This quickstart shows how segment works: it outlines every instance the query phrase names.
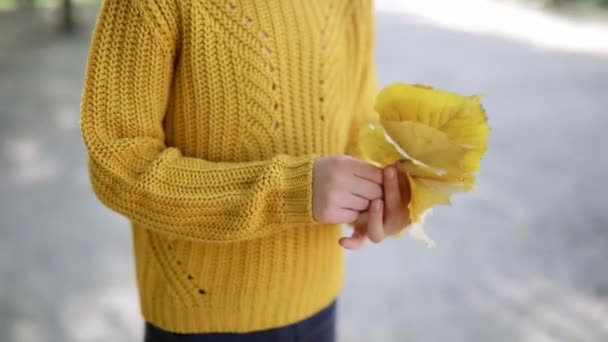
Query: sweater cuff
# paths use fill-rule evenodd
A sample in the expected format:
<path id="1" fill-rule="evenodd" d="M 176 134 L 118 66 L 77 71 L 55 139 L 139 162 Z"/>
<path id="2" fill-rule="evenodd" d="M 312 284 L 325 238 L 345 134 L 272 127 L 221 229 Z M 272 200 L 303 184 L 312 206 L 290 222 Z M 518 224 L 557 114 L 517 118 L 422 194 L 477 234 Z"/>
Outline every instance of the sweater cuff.
<path id="1" fill-rule="evenodd" d="M 293 223 L 304 224 L 315 223 L 316 221 L 313 216 L 312 208 L 313 194 L 313 166 L 316 155 L 305 156 L 292 158 L 284 165 L 283 192 L 282 190 L 283 199 L 282 214 L 284 223 L 289 224 Z"/>

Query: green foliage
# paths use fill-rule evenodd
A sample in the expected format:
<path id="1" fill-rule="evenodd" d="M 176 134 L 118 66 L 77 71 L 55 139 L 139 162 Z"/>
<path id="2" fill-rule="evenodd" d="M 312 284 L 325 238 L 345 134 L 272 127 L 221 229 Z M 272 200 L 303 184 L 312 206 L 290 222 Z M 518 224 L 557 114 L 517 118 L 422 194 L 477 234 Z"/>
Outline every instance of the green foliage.
<path id="1" fill-rule="evenodd" d="M 579 6 L 577 5 L 589 7 L 598 6 L 608 8 L 608 0 L 550 0 L 547 2 L 557 7 L 562 6 Z"/>
<path id="2" fill-rule="evenodd" d="M 13 9 L 22 6 L 30 6 L 47 8 L 52 7 L 56 7 L 61 5 L 61 0 L 0 0 L 0 10 Z M 77 5 L 80 4 L 85 4 L 96 3 L 101 0 L 72 0 L 73 3 Z"/>

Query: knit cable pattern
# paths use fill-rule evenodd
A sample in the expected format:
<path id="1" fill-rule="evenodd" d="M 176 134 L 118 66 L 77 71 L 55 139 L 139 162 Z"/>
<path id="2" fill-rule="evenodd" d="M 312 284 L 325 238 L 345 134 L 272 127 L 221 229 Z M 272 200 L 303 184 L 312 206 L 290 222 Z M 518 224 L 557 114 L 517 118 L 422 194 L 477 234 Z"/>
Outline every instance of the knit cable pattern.
<path id="1" fill-rule="evenodd" d="M 102 203 L 131 220 L 142 311 L 146 319 L 168 330 L 183 332 L 229 331 L 243 332 L 285 325 L 311 315 L 335 298 L 342 284 L 343 256 L 337 244 L 339 226 L 317 224 L 312 216 L 312 166 L 316 156 L 343 153 L 353 144 L 356 128 L 366 120 L 373 120 L 372 101 L 375 89 L 372 53 L 372 13 L 370 1 L 333 0 L 329 1 L 263 0 L 105 0 L 93 35 L 81 105 L 81 131 L 87 150 L 92 187 Z"/>

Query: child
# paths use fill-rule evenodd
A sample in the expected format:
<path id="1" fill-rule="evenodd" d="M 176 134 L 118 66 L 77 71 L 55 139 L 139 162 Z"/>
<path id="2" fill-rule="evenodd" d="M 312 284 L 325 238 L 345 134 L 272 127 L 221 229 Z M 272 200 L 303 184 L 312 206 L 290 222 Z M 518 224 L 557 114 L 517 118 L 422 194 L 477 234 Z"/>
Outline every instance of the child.
<path id="1" fill-rule="evenodd" d="M 141 309 L 146 323 L 146 341 L 334 341 L 335 301 L 341 289 L 344 265 L 343 254 L 337 243 L 343 223 L 357 222 L 357 234 L 339 241 L 345 248 L 359 248 L 368 234 L 376 243 L 403 226 L 403 205 L 393 168 L 383 170 L 394 177 L 384 179 L 382 170 L 345 154 L 347 147 L 354 146 L 359 125 L 373 120 L 373 99 L 376 89 L 373 61 L 373 12 L 371 0 L 105 0 L 95 29 L 89 57 L 81 110 L 81 130 L 89 155 L 90 175 L 95 193 L 104 204 L 131 220 Z"/>

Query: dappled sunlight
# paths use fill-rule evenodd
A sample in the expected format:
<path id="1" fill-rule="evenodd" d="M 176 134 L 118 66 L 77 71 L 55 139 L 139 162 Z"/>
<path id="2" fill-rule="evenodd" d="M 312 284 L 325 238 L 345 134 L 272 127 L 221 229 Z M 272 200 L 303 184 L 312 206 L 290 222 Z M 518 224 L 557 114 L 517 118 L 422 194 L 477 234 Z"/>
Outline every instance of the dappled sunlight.
<path id="1" fill-rule="evenodd" d="M 68 336 L 74 341 L 88 342 L 105 341 L 140 341 L 142 336 L 143 325 L 139 312 L 138 300 L 131 283 L 130 282 L 120 285 L 116 284 L 76 294 L 67 301 L 61 311 L 61 321 Z"/>
<path id="2" fill-rule="evenodd" d="M 470 304 L 476 309 L 506 323 L 519 337 L 514 340 L 523 341 L 583 341 L 587 342 L 604 341 L 608 336 L 608 303 L 602 298 L 578 289 L 569 288 L 542 275 L 538 274 L 515 277 L 493 272 L 485 276 L 478 291 L 472 291 L 469 296 Z"/>
<path id="3" fill-rule="evenodd" d="M 57 177 L 61 169 L 60 161 L 53 159 L 41 141 L 27 137 L 8 139 L 3 145 L 4 152 L 8 163 L 10 179 L 13 184 L 21 186 L 32 185 L 50 181 Z"/>
<path id="4" fill-rule="evenodd" d="M 45 333 L 39 326 L 36 321 L 28 319 L 22 318 L 14 321 L 12 325 L 10 334 L 12 341 L 27 342 L 36 342 L 45 340 Z"/>
<path id="5" fill-rule="evenodd" d="M 377 0 L 377 10 L 401 13 L 412 15 L 423 18 L 436 25 L 455 30 L 486 34 L 494 34 L 532 44 L 541 47 L 572 51 L 584 52 L 608 55 L 608 23 L 593 23 L 556 16 L 536 9 L 526 8 L 511 2 L 506 2 L 483 0 L 424 0 L 412 1 L 390 0 Z"/>
<path id="6" fill-rule="evenodd" d="M 62 131 L 69 131 L 77 129 L 79 124 L 79 114 L 78 109 L 71 106 L 64 105 L 57 108 L 54 114 L 57 127 Z"/>

